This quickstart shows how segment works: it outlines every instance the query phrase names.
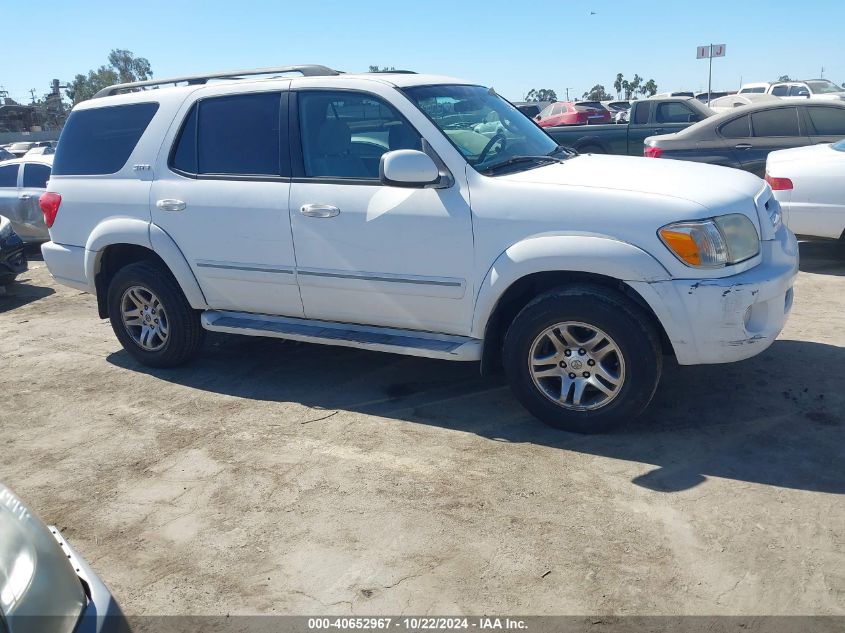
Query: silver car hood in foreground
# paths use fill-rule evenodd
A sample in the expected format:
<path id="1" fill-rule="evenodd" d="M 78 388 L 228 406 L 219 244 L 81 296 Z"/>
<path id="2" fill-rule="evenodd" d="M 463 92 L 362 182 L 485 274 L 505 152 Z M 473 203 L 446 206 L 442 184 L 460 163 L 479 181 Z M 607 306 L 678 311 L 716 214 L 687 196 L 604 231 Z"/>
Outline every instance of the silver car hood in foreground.
<path id="1" fill-rule="evenodd" d="M 87 601 L 82 585 L 67 557 L 46 525 L 35 515 L 7 488 L 0 483 L 0 621 L 14 616 L 9 633 L 49 633 L 53 631 L 72 631 Z"/>

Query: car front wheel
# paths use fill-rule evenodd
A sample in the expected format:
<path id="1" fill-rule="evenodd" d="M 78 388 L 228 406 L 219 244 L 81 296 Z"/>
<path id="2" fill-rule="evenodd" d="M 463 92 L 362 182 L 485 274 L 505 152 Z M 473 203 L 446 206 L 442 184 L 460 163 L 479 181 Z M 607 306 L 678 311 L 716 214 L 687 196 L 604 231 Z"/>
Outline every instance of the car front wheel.
<path id="1" fill-rule="evenodd" d="M 662 366 L 662 357 L 658 337 L 648 315 L 638 306 L 620 293 L 597 285 L 554 289 L 535 298 L 515 318 L 506 335 L 504 353 L 505 369 L 513 391 L 522 404 L 540 420 L 556 428 L 581 433 L 594 433 L 607 431 L 635 418 L 646 408 L 656 389 Z"/>
<path id="2" fill-rule="evenodd" d="M 205 331 L 201 325 L 198 312 L 191 308 L 176 281 L 166 269 L 154 262 L 137 262 L 120 269 L 114 276 L 109 286 L 108 295 L 109 316 L 113 330 L 126 351 L 142 364 L 154 367 L 173 367 L 185 362 L 195 355 L 202 343 Z"/>

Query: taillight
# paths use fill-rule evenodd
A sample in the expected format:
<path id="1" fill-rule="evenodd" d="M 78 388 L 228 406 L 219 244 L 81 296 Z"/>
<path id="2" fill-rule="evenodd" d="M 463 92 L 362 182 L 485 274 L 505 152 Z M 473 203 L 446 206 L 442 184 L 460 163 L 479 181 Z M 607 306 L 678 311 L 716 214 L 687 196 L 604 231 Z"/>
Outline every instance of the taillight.
<path id="1" fill-rule="evenodd" d="M 652 146 L 646 146 L 644 149 L 644 156 L 654 158 L 660 158 L 664 152 L 661 148 Z"/>
<path id="2" fill-rule="evenodd" d="M 793 190 L 793 184 L 791 180 L 787 178 L 781 178 L 773 177 L 766 173 L 765 177 L 765 181 L 770 185 L 773 190 Z"/>
<path id="3" fill-rule="evenodd" d="M 55 221 L 61 202 L 61 194 L 50 192 L 46 192 L 39 197 L 39 205 L 44 216 L 45 222 L 48 228 L 52 227 Z"/>

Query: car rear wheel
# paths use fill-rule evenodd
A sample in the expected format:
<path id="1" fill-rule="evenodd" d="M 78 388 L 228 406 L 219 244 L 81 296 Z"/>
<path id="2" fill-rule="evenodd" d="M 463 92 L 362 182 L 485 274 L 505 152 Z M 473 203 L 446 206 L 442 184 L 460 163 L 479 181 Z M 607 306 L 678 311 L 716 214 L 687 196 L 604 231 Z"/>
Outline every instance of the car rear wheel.
<path id="1" fill-rule="evenodd" d="M 554 290 L 539 296 L 528 304 L 515 318 L 505 338 L 504 365 L 512 390 L 519 401 L 540 420 L 556 428 L 581 433 L 594 433 L 608 431 L 638 416 L 646 408 L 656 389 L 662 366 L 662 355 L 657 334 L 649 316 L 638 306 L 620 293 L 602 287 L 585 285 Z"/>
<path id="2" fill-rule="evenodd" d="M 108 291 L 109 316 L 113 330 L 126 351 L 142 364 L 154 367 L 172 367 L 182 364 L 195 355 L 202 343 L 205 331 L 201 326 L 199 313 L 191 307 L 172 275 L 160 265 L 152 262 L 137 262 L 120 269 L 111 280 Z"/>

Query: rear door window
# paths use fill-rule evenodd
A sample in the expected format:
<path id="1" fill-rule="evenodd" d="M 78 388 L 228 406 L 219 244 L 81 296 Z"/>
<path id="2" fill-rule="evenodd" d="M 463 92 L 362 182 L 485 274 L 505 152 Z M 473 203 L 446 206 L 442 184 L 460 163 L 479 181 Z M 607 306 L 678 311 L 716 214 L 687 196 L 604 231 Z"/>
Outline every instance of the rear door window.
<path id="1" fill-rule="evenodd" d="M 719 131 L 722 137 L 727 138 L 746 138 L 750 136 L 749 118 L 748 115 L 744 115 L 728 122 L 722 125 Z"/>
<path id="2" fill-rule="evenodd" d="M 0 187 L 4 188 L 17 187 L 17 183 L 19 164 L 14 164 L 12 165 L 0 165 Z"/>
<path id="3" fill-rule="evenodd" d="M 697 115 L 685 104 L 681 102 L 665 102 L 658 105 L 656 113 L 656 123 L 686 123 L 697 120 Z"/>
<path id="4" fill-rule="evenodd" d="M 644 102 L 640 102 L 635 106 L 634 118 L 632 122 L 637 125 L 644 125 L 648 123 L 649 117 L 649 112 L 651 104 Z"/>
<path id="5" fill-rule="evenodd" d="M 282 170 L 280 92 L 263 92 L 202 99 L 194 105 L 186 118 L 171 155 L 170 166 L 178 171 L 193 175 L 281 176 Z"/>
<path id="6" fill-rule="evenodd" d="M 46 189 L 47 183 L 51 174 L 51 168 L 47 165 L 36 163 L 29 163 L 24 165 L 23 182 L 23 187 L 30 188 Z"/>
<path id="7" fill-rule="evenodd" d="M 813 128 L 814 135 L 845 137 L 845 108 L 819 107 L 807 107 L 806 110 Z"/>
<path id="8" fill-rule="evenodd" d="M 771 91 L 771 94 L 775 96 L 781 96 L 779 97 L 787 96 L 789 88 L 785 85 L 780 85 L 778 86 L 774 86 Z"/>
<path id="9" fill-rule="evenodd" d="M 799 136 L 798 109 L 794 107 L 789 108 L 780 108 L 755 112 L 751 114 L 753 133 L 753 137 L 784 137 Z"/>
<path id="10" fill-rule="evenodd" d="M 53 172 L 57 175 L 91 175 L 114 174 L 122 169 L 159 107 L 157 103 L 140 103 L 72 111 L 63 129 L 53 165 Z"/>

